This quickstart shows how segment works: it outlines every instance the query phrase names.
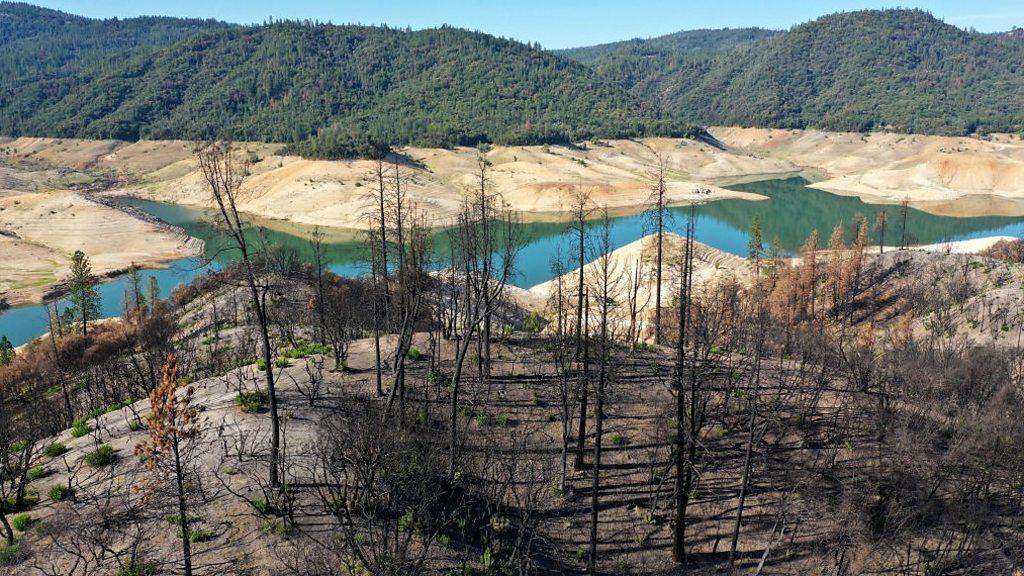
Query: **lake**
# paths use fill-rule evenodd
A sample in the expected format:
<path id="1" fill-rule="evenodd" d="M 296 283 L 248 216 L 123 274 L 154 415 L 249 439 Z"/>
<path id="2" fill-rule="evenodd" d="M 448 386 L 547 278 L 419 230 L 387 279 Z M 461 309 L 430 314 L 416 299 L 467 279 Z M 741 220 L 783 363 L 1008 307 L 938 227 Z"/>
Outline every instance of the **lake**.
<path id="1" fill-rule="evenodd" d="M 797 177 L 727 186 L 735 190 L 753 192 L 769 197 L 766 201 L 724 200 L 707 203 L 697 208 L 696 238 L 703 243 L 737 255 L 746 255 L 750 224 L 755 215 L 760 217 L 765 245 L 776 238 L 783 251 L 793 253 L 799 249 L 813 230 L 818 230 L 823 245 L 838 223 L 850 225 L 858 214 L 867 217 L 872 226 L 881 210 L 887 211 L 889 221 L 886 244 L 894 244 L 900 229 L 900 206 L 866 204 L 858 198 L 836 195 L 807 187 L 808 180 Z M 151 277 L 156 277 L 164 297 L 176 286 L 188 282 L 211 267 L 218 268 L 235 257 L 229 242 L 208 224 L 208 218 L 202 210 L 164 203 L 124 197 L 123 202 L 185 229 L 187 233 L 206 242 L 207 263 L 198 258 L 183 259 L 162 270 L 141 271 L 144 287 Z M 960 218 L 934 215 L 911 208 L 907 217 L 908 243 L 927 244 L 997 235 L 1024 237 L 1024 217 L 985 216 Z M 522 242 L 514 284 L 529 287 L 552 278 L 551 261 L 560 248 L 566 257 L 574 244 L 566 223 L 524 222 L 518 226 Z M 351 231 L 332 232 L 324 246 L 331 271 L 341 275 L 354 276 L 365 272 L 366 248 Z M 5 335 L 17 346 L 47 331 L 47 316 L 43 305 L 18 306 L 0 314 L 0 335 Z M 260 235 L 269 244 L 282 244 L 295 250 L 303 259 L 310 260 L 312 253 L 308 241 L 308 228 L 290 225 L 262 225 L 250 231 L 253 236 Z M 611 238 L 616 249 L 650 233 L 648 218 L 641 214 L 614 217 Z M 121 315 L 127 278 L 122 277 L 100 285 L 103 316 Z M 670 230 L 682 230 L 689 212 L 689 207 L 671 208 Z M 435 235 L 435 252 L 439 267 L 449 248 L 444 231 Z M 847 238 L 853 238 L 852 230 L 848 229 Z"/>

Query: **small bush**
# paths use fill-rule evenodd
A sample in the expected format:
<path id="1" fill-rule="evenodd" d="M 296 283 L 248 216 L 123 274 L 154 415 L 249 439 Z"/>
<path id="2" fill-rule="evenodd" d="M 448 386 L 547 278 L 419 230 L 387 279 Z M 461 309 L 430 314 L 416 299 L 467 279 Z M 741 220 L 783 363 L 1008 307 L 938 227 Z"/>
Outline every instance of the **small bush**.
<path id="1" fill-rule="evenodd" d="M 411 510 L 409 510 L 399 518 L 399 530 L 403 532 L 411 532 L 415 525 L 415 521 L 414 516 Z"/>
<path id="2" fill-rule="evenodd" d="M 262 409 L 269 400 L 269 396 L 261 390 L 257 390 L 250 392 L 240 392 L 236 399 L 236 404 L 241 408 L 243 412 L 254 413 Z"/>
<path id="3" fill-rule="evenodd" d="M 50 499 L 56 502 L 65 500 L 74 494 L 72 490 L 65 485 L 55 485 L 50 488 L 49 493 Z"/>
<path id="4" fill-rule="evenodd" d="M 11 524 L 14 529 L 23 532 L 30 528 L 34 522 L 31 514 L 26 512 L 14 515 L 11 519 Z"/>
<path id="5" fill-rule="evenodd" d="M 256 511 L 263 516 L 276 515 L 277 511 L 276 507 L 271 503 L 263 499 L 259 498 L 252 500 L 251 504 Z"/>
<path id="6" fill-rule="evenodd" d="M 114 449 L 108 444 L 102 445 L 94 451 L 87 454 L 84 461 L 89 465 L 95 467 L 99 467 L 106 466 L 113 463 L 116 459 L 116 455 Z"/>
<path id="7" fill-rule="evenodd" d="M 9 566 L 18 563 L 21 557 L 18 543 L 16 542 L 15 544 L 9 545 L 5 543 L 0 544 L 0 566 Z"/>
<path id="8" fill-rule="evenodd" d="M 422 355 L 420 351 L 415 347 L 411 347 L 406 355 L 408 359 L 412 361 L 416 361 L 420 359 Z"/>
<path id="9" fill-rule="evenodd" d="M 87 419 L 85 417 L 81 417 L 74 420 L 72 426 L 72 438 L 78 438 L 87 435 L 94 429 L 87 423 Z"/>
<path id="10" fill-rule="evenodd" d="M 532 334 L 537 334 L 544 328 L 545 322 L 544 318 L 538 313 L 534 311 L 529 314 L 523 321 L 523 329 Z"/>
<path id="11" fill-rule="evenodd" d="M 511 425 L 511 419 L 509 415 L 505 414 L 499 414 L 495 420 L 495 424 L 500 427 L 507 427 Z"/>
<path id="12" fill-rule="evenodd" d="M 205 542 L 210 540 L 214 537 L 214 533 L 211 531 L 199 528 L 190 530 L 189 541 L 193 543 Z"/>
<path id="13" fill-rule="evenodd" d="M 289 358 L 279 357 L 274 362 L 275 367 L 282 368 L 289 367 L 290 363 L 288 359 Z"/>
<path id="14" fill-rule="evenodd" d="M 49 445 L 45 448 L 43 453 L 46 457 L 53 458 L 59 457 L 68 451 L 65 445 L 59 442 L 54 442 Z"/>
<path id="15" fill-rule="evenodd" d="M 620 446 L 625 443 L 625 439 L 620 433 L 615 433 L 610 436 L 611 442 L 615 445 Z"/>
<path id="16" fill-rule="evenodd" d="M 176 514 L 171 514 L 165 515 L 163 519 L 169 524 L 174 525 L 178 525 L 180 522 L 180 515 L 175 513 Z M 199 522 L 201 518 L 197 516 L 188 515 L 187 517 L 190 524 Z"/>
<path id="17" fill-rule="evenodd" d="M 266 370 L 267 366 L 265 359 L 261 358 L 256 360 L 256 364 L 258 369 L 261 371 Z"/>
<path id="18" fill-rule="evenodd" d="M 37 480 L 46 476 L 50 474 L 50 470 L 41 466 L 33 466 L 28 470 L 27 474 L 29 479 L 33 481 Z"/>

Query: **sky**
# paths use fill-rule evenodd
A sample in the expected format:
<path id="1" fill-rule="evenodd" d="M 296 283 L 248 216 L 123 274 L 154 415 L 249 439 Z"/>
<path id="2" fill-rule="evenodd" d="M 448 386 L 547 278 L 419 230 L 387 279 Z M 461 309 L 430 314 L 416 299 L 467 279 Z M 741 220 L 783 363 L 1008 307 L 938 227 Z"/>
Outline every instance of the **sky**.
<path id="1" fill-rule="evenodd" d="M 528 42 L 539 42 L 544 48 L 557 49 L 641 37 L 650 37 L 688 29 L 756 26 L 781 29 L 833 12 L 873 8 L 911 7 L 924 9 L 952 24 L 985 32 L 1001 31 L 1024 25 L 1024 0 L 945 0 L 888 2 L 844 0 L 509 0 L 96 0 L 27 0 L 31 3 L 86 16 L 103 18 L 148 15 L 213 18 L 238 23 L 260 23 L 270 19 L 306 19 L 337 23 L 385 24 L 395 27 L 427 28 L 447 24 Z"/>

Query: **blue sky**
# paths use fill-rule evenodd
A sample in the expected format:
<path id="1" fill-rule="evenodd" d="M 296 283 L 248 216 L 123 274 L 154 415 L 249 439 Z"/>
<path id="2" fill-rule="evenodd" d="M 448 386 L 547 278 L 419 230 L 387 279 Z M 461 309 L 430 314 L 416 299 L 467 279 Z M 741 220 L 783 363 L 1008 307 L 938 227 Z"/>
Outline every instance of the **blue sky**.
<path id="1" fill-rule="evenodd" d="M 28 0 L 35 4 L 93 17 L 126 17 L 144 15 L 207 17 L 242 23 L 259 23 L 270 17 L 278 19 L 313 19 L 338 23 L 386 24 L 397 27 L 423 28 L 447 24 L 542 44 L 545 48 L 560 48 L 665 34 L 684 29 L 755 26 L 783 28 L 832 12 L 867 8 L 914 7 L 925 9 L 948 22 L 963 27 L 972 27 L 984 32 L 1007 30 L 1024 24 L 1024 2 L 1020 0 L 948 0 L 888 2 L 843 0 L 519 0 L 389 0 Z"/>

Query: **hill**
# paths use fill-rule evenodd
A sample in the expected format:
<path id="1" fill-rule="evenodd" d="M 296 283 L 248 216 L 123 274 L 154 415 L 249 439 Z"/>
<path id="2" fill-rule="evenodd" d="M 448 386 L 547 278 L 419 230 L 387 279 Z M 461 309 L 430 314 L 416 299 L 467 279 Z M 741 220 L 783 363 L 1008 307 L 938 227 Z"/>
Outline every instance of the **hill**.
<path id="1" fill-rule="evenodd" d="M 693 54 L 646 48 L 644 42 L 629 44 L 587 61 L 595 70 L 632 91 L 641 100 L 662 105 L 664 109 L 705 124 L 862 131 L 882 128 L 899 132 L 956 135 L 978 132 L 1019 131 L 1024 127 L 1024 44 L 1008 42 L 999 37 L 962 30 L 919 10 L 885 10 L 833 14 L 755 42 L 743 43 L 722 52 Z"/>
<path id="2" fill-rule="evenodd" d="M 689 30 L 647 39 L 636 39 L 554 51 L 556 53 L 588 65 L 599 62 L 603 65 L 622 57 L 667 56 L 691 53 L 715 52 L 731 48 L 775 35 L 777 31 L 760 28 L 743 28 L 735 29 L 716 29 Z"/>
<path id="3" fill-rule="evenodd" d="M 128 49 L 165 46 L 208 30 L 227 28 L 228 24 L 212 20 L 149 17 L 99 20 L 86 18 L 22 3 L 0 2 L 0 90 L 8 90 L 38 80 L 70 75 L 88 64 L 97 62 Z"/>
<path id="4" fill-rule="evenodd" d="M 529 45 L 454 28 L 407 31 L 373 27 L 279 23 L 253 27 L 235 27 L 198 34 L 160 49 L 136 48 L 119 52 L 117 57 L 84 64 L 73 73 L 39 79 L 0 91 L 0 134 L 136 139 L 228 137 L 232 139 L 295 142 L 320 134 L 318 141 L 304 144 L 299 150 L 313 156 L 353 156 L 353 142 L 447 146 L 483 142 L 530 143 L 655 134 L 684 134 L 684 127 L 662 120 L 656 106 L 646 105 L 583 66 Z M 3 54 L 16 48 L 0 45 Z"/>

